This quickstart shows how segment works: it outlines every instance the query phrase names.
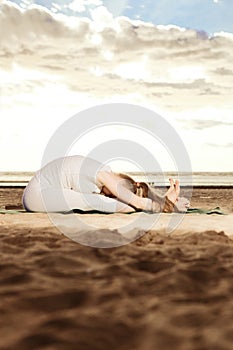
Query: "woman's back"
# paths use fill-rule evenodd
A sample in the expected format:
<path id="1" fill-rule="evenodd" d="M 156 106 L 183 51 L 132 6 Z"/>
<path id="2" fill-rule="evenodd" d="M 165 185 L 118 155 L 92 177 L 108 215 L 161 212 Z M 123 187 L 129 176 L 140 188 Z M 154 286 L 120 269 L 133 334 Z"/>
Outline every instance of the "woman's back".
<path id="1" fill-rule="evenodd" d="M 40 183 L 42 189 L 52 186 L 54 187 L 71 189 L 78 192 L 89 193 L 95 192 L 99 193 L 101 188 L 101 184 L 99 184 L 96 178 L 98 171 L 103 170 L 107 171 L 111 171 L 110 167 L 102 164 L 99 162 L 90 158 L 79 155 L 75 155 L 73 156 L 69 156 L 56 159 L 50 162 L 37 172 L 35 176 Z"/>

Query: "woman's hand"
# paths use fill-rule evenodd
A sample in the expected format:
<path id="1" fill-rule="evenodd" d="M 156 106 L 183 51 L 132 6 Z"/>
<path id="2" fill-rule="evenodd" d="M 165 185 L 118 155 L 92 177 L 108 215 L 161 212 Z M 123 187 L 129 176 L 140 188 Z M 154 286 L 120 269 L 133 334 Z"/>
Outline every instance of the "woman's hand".
<path id="1" fill-rule="evenodd" d="M 187 210 L 190 206 L 190 202 L 187 198 L 183 197 L 178 197 L 177 202 L 176 200 L 174 211 L 179 212 L 186 212 Z"/>

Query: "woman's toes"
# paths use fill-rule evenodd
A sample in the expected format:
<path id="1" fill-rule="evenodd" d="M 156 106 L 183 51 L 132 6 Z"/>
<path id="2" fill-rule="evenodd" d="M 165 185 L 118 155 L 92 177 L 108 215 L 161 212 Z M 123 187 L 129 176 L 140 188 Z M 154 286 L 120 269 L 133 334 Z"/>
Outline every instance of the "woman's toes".
<path id="1" fill-rule="evenodd" d="M 170 186 L 174 186 L 174 180 L 171 178 L 169 178 Z"/>

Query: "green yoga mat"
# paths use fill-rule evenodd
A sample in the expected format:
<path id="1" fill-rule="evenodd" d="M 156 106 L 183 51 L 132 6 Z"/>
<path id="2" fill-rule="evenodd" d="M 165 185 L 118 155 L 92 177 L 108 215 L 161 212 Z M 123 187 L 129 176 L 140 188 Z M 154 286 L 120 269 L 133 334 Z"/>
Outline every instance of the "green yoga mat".
<path id="1" fill-rule="evenodd" d="M 193 208 L 189 208 L 186 213 L 187 214 L 205 214 L 209 215 L 213 214 L 226 215 L 228 215 L 222 211 L 220 207 L 214 207 L 216 208 L 209 209 Z M 23 213 L 27 212 L 27 211 L 23 209 L 19 210 L 14 210 L 0 209 L 0 214 L 14 214 Z M 86 212 L 77 211 L 75 212 L 86 214 L 84 213 L 90 214 L 91 212 Z M 101 213 L 96 211 L 91 211 L 93 212 L 91 213 L 96 213 L 103 214 Z M 69 212 L 72 213 L 72 212 L 73 211 Z"/>
<path id="2" fill-rule="evenodd" d="M 26 211 L 27 210 L 22 210 L 24 209 L 20 210 L 6 209 L 0 209 L 0 214 L 12 214 L 25 213 Z"/>
<path id="3" fill-rule="evenodd" d="M 222 211 L 220 207 L 214 207 L 216 208 L 208 209 L 193 208 L 189 208 L 186 213 L 189 214 L 197 213 L 200 214 L 205 214 L 209 215 L 212 214 L 227 215 L 227 214 Z"/>

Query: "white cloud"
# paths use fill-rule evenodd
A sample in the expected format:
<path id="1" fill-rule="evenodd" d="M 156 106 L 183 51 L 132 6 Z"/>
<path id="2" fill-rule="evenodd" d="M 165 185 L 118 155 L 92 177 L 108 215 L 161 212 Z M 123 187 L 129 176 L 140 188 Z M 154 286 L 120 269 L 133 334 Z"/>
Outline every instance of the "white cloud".
<path id="1" fill-rule="evenodd" d="M 22 0 L 22 2 L 20 4 L 21 7 L 26 8 L 33 2 L 30 0 Z"/>
<path id="2" fill-rule="evenodd" d="M 100 0 L 74 0 L 69 4 L 65 6 L 67 7 L 72 10 L 72 11 L 81 13 L 87 10 L 88 7 L 93 5 L 96 6 L 100 6 L 104 3 Z"/>
<path id="3" fill-rule="evenodd" d="M 130 93 L 136 90 L 147 99 L 164 107 L 169 105 L 180 110 L 190 103 L 199 107 L 205 103 L 219 107 L 227 104 L 231 105 L 232 85 L 232 62 L 233 48 L 232 33 L 219 33 L 212 38 L 200 38 L 195 30 L 186 30 L 176 27 L 159 27 L 139 21 L 132 21 L 124 17 L 114 19 L 107 9 L 102 6 L 92 10 L 92 21 L 81 18 L 68 18 L 63 15 L 56 15 L 41 7 L 36 6 L 25 11 L 7 1 L 2 7 L 0 15 L 1 26 L 6 29 L 0 33 L 0 41 L 1 67 L 6 72 L 11 72 L 12 76 L 18 77 L 14 67 L 16 61 L 19 69 L 25 69 L 46 75 L 41 77 L 45 83 L 49 76 L 55 76 L 73 90 L 82 92 L 87 91 L 100 97 L 113 94 L 115 89 L 124 93 Z M 29 77 L 25 75 L 22 81 L 39 81 L 38 77 Z M 100 90 L 96 77 L 101 75 L 103 84 Z M 8 88 L 3 86 L 3 93 Z M 9 21 L 13 16 L 14 22 Z"/>
<path id="4" fill-rule="evenodd" d="M 35 118 L 37 122 L 41 115 L 46 115 L 46 110 L 56 122 L 69 117 L 79 109 L 102 102 L 119 101 L 148 105 L 161 113 L 173 115 L 172 123 L 178 113 L 187 123 L 175 122 L 183 137 L 191 143 L 194 139 L 188 131 L 195 130 L 195 139 L 202 134 L 203 141 L 209 137 L 204 132 L 203 126 L 208 126 L 208 120 L 214 120 L 215 126 L 211 128 L 209 143 L 217 134 L 213 133 L 219 126 L 227 137 L 233 113 L 233 86 L 232 82 L 233 72 L 232 66 L 233 54 L 233 34 L 221 32 L 210 38 L 200 35 L 198 31 L 171 26 L 158 26 L 140 21 L 133 21 L 125 17 L 115 17 L 97 0 L 78 1 L 79 6 L 99 6 L 91 11 L 92 19 L 72 17 L 54 13 L 40 6 L 34 6 L 25 10 L 6 0 L 0 8 L 0 26 L 5 30 L 0 32 L 0 51 L 1 69 L 0 73 L 1 101 L 1 118 L 5 119 L 15 115 L 20 106 L 20 111 L 26 110 L 27 119 Z M 202 127 L 198 130 L 198 120 L 204 120 Z M 216 124 L 221 119 L 227 129 L 221 123 Z"/>
<path id="5" fill-rule="evenodd" d="M 86 8 L 85 5 L 85 1 L 83 0 L 75 0 L 66 6 L 68 7 L 68 8 L 75 12 L 84 12 Z"/>
<path id="6" fill-rule="evenodd" d="M 231 123 L 225 122 L 209 119 L 195 119 L 191 120 L 185 120 L 183 121 L 186 128 L 187 127 L 189 129 L 195 129 L 199 130 L 208 129 L 213 127 L 226 126 L 233 126 L 233 122 Z"/>
<path id="7" fill-rule="evenodd" d="M 61 11 L 62 8 L 59 4 L 53 3 L 52 2 L 51 11 L 57 13 L 55 12 Z"/>
<path id="8" fill-rule="evenodd" d="M 214 36 L 215 38 L 220 37 L 228 39 L 233 41 L 233 33 L 230 33 L 222 31 L 220 32 L 218 32 L 214 34 Z"/>
<path id="9" fill-rule="evenodd" d="M 105 6 L 100 6 L 92 10 L 90 10 L 91 17 L 93 20 L 93 28 L 96 30 L 101 31 L 106 27 L 111 25 L 113 21 L 113 17 L 112 15 Z"/>
<path id="10" fill-rule="evenodd" d="M 146 60 L 144 59 L 145 60 L 141 59 L 143 60 L 137 62 L 131 61 L 130 63 L 126 63 L 120 64 L 116 67 L 113 73 L 120 77 L 124 79 L 129 79 L 138 81 L 140 80 L 142 81 L 148 79 L 150 73 L 146 68 Z"/>
<path id="11" fill-rule="evenodd" d="M 179 67 L 173 67 L 169 72 L 171 79 L 173 79 L 173 81 L 177 81 L 177 82 L 181 81 L 191 82 L 200 79 L 205 79 L 207 78 L 204 67 L 199 64 L 195 64 L 197 65 L 183 65 Z"/>

